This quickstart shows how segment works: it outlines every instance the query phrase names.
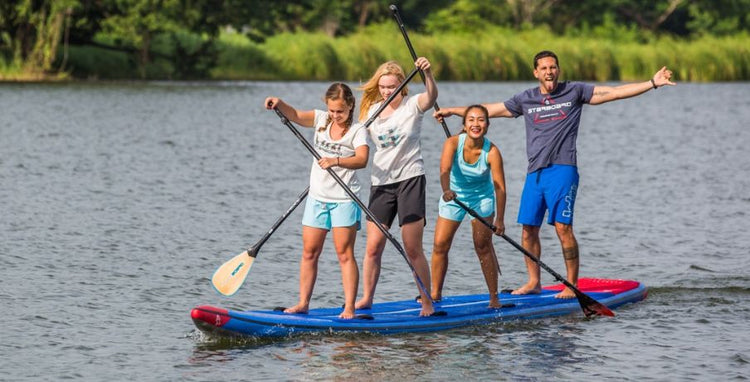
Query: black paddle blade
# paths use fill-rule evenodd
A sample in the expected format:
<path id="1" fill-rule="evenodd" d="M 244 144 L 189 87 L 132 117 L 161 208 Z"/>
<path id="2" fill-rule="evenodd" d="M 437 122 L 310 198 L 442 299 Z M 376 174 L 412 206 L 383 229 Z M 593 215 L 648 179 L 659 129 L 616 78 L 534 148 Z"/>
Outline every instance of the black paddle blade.
<path id="1" fill-rule="evenodd" d="M 608 308 L 602 304 L 580 291 L 576 289 L 574 291 L 585 316 L 590 317 L 595 315 L 599 315 L 613 317 L 616 315 Z"/>

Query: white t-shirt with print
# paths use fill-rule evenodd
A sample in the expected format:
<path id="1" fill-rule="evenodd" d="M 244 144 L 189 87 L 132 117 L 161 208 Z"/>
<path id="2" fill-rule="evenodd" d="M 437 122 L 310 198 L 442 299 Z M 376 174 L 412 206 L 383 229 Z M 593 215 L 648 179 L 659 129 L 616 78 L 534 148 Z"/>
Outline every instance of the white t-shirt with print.
<path id="1" fill-rule="evenodd" d="M 326 126 L 328 112 L 320 110 L 315 110 L 314 124 L 314 149 L 323 157 L 339 157 L 343 158 L 355 156 L 355 148 L 367 144 L 366 133 L 362 125 L 357 123 L 352 124 L 343 137 L 338 140 L 333 140 L 330 136 L 330 126 Z M 326 170 L 322 169 L 314 158 L 310 174 L 310 196 L 321 202 L 348 202 L 352 200 L 346 192 Z M 354 170 L 336 166 L 331 167 L 335 172 L 358 197 L 361 185 Z M 324 131 L 319 131 L 322 127 L 326 127 Z"/>
<path id="2" fill-rule="evenodd" d="M 371 169 L 371 182 L 373 186 L 391 184 L 425 174 L 420 142 L 422 121 L 425 112 L 420 110 L 418 104 L 418 96 L 412 96 L 402 100 L 399 106 L 389 117 L 376 119 L 369 127 L 369 137 L 375 150 L 373 157 Z M 373 104 L 368 113 L 369 119 L 379 107 L 381 103 Z"/>

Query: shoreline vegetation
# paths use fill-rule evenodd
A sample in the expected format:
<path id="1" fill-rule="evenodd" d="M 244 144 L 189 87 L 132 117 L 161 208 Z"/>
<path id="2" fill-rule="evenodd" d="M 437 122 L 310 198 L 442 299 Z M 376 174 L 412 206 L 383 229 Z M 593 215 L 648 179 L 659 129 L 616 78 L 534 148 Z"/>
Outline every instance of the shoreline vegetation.
<path id="1" fill-rule="evenodd" d="M 137 63 L 131 52 L 111 48 L 112 44 L 105 34 L 97 38 L 96 44 L 84 46 L 61 46 L 51 67 L 56 69 L 45 72 L 31 71 L 0 56 L 0 82 L 52 82 L 86 80 L 184 80 L 231 81 L 235 80 L 304 81 L 364 81 L 381 62 L 394 59 L 406 67 L 412 60 L 399 32 L 391 22 L 367 26 L 357 32 L 341 37 L 330 37 L 322 33 L 302 32 L 276 34 L 259 43 L 231 30 L 224 30 L 215 38 L 190 34 L 157 36 L 151 48 L 151 60 L 145 65 Z M 681 39 L 667 36 L 646 38 L 629 36 L 611 38 L 558 35 L 543 27 L 521 31 L 493 26 L 478 32 L 424 34 L 412 32 L 410 37 L 418 55 L 425 56 L 431 60 L 436 78 L 443 81 L 524 81 L 533 79 L 531 61 L 534 54 L 543 49 L 556 51 L 566 79 L 586 81 L 640 81 L 648 78 L 664 64 L 673 69 L 677 81 L 694 82 L 750 81 L 750 36 L 745 32 L 720 37 L 708 35 L 689 39 Z M 181 41 L 174 45 L 175 37 Z"/>

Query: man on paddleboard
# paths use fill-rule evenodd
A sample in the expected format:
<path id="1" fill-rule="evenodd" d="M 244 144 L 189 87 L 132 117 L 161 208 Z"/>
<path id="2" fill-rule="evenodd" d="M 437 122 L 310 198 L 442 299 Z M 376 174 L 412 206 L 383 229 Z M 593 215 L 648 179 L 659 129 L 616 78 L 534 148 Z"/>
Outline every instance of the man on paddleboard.
<path id="1" fill-rule="evenodd" d="M 483 104 L 488 109 L 490 118 L 498 117 L 515 118 L 523 115 L 526 128 L 526 145 L 528 161 L 527 175 L 520 203 L 518 222 L 523 225 L 522 236 L 522 246 L 538 258 L 541 253 L 539 231 L 545 214 L 548 210 L 548 224 L 554 225 L 562 250 L 567 272 L 567 279 L 572 285 L 577 285 L 579 269 L 579 247 L 573 231 L 574 206 L 578 187 L 578 181 L 576 141 L 583 104 L 595 105 L 636 96 L 665 85 L 676 85 L 671 80 L 672 72 L 664 66 L 648 81 L 617 86 L 605 86 L 566 81 L 559 82 L 560 70 L 557 56 L 552 51 L 541 51 L 534 58 L 534 75 L 540 86 L 519 93 L 504 102 Z M 513 294 L 536 294 L 541 292 L 540 267 L 531 259 L 525 258 L 529 278 L 526 284 L 512 291 Z M 464 116 L 467 107 L 447 107 L 435 112 L 434 116 L 439 120 L 452 115 Z M 567 287 L 555 296 L 561 298 L 576 298 L 574 291 Z"/>

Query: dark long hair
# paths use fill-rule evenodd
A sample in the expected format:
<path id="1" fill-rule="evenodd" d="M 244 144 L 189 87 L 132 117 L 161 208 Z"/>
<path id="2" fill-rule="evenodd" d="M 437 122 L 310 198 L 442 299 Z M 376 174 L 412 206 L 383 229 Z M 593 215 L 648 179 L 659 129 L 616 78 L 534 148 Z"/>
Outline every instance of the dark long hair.
<path id="1" fill-rule="evenodd" d="M 342 99 L 350 108 L 349 116 L 345 122 L 345 132 L 352 125 L 353 121 L 354 110 L 356 102 L 355 98 L 351 89 L 348 85 L 340 82 L 336 82 L 331 85 L 326 92 L 324 99 L 327 105 L 328 100 L 338 100 Z M 329 113 L 326 121 L 325 126 L 320 128 L 319 131 L 324 131 L 331 122 L 331 118 Z"/>
<path id="2" fill-rule="evenodd" d="M 480 109 L 484 115 L 488 125 L 489 127 L 489 114 L 488 109 L 484 106 L 480 104 L 469 105 L 465 110 L 464 115 L 462 119 L 462 128 L 466 127 L 465 126 L 467 116 L 470 110 L 475 109 Z"/>

